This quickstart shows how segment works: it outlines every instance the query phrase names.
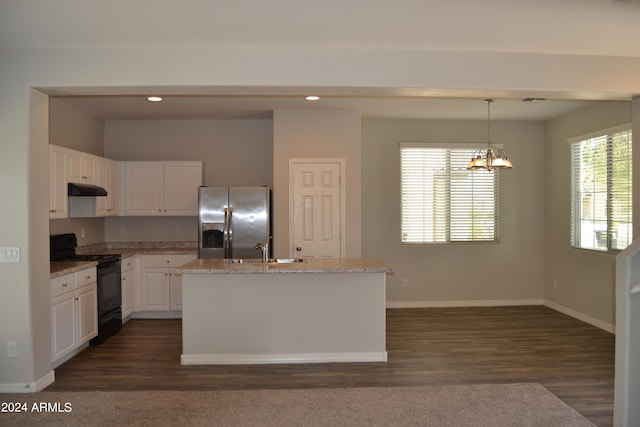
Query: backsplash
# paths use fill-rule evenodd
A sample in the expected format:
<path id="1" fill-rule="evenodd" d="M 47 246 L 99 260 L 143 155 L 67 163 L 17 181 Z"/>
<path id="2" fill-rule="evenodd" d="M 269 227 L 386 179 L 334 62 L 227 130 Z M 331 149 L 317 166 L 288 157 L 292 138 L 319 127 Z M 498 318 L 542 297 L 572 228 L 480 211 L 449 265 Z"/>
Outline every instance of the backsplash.
<path id="1" fill-rule="evenodd" d="M 142 242 L 135 242 L 130 241 L 126 242 L 109 242 L 86 245 L 77 247 L 77 254 L 93 253 L 107 249 L 111 250 L 124 249 L 193 249 L 197 250 L 197 241 L 164 241 Z"/>
<path id="2" fill-rule="evenodd" d="M 197 227 L 198 229 L 198 217 L 163 217 L 110 217 L 104 219 L 104 241 L 109 242 L 171 242 L 192 241 L 197 242 L 198 238 Z"/>

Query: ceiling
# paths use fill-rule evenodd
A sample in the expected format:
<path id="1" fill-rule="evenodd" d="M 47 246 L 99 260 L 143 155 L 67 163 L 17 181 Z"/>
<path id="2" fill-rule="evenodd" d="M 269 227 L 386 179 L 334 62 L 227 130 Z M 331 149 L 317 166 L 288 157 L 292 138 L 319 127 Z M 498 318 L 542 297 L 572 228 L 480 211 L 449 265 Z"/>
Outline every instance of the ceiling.
<path id="1" fill-rule="evenodd" d="M 502 0 L 411 0 L 403 2 L 360 0 L 326 0 L 319 2 L 292 0 L 248 0 L 236 1 L 210 0 L 185 0 L 178 2 L 151 0 L 112 0 L 105 2 L 88 2 L 84 0 L 32 0 L 12 1 L 0 0 L 0 48 L 33 50 L 40 49 L 101 49 L 108 54 L 111 49 L 229 49 L 235 51 L 270 49 L 338 50 L 348 52 L 388 51 L 489 52 L 640 58 L 640 0 L 548 0 L 524 1 Z M 604 98 L 579 99 L 561 94 L 537 94 L 504 92 L 480 93 L 441 91 L 426 94 L 419 90 L 382 88 L 363 91 L 357 88 L 322 89 L 321 100 L 314 103 L 304 101 L 303 96 L 312 92 L 300 88 L 272 91 L 244 89 L 223 92 L 187 88 L 184 92 L 155 92 L 166 97 L 164 102 L 152 104 L 145 101 L 141 93 L 74 92 L 62 91 L 50 95 L 79 95 L 59 99 L 95 117 L 106 120 L 143 119 L 199 119 L 266 118 L 276 109 L 343 109 L 360 111 L 363 117 L 423 119 L 486 119 L 484 98 L 495 98 L 491 116 L 498 120 L 522 120 L 545 121 Z M 521 102 L 528 97 L 550 98 L 546 101 Z"/>
<path id="2" fill-rule="evenodd" d="M 0 48 L 34 49 L 47 48 L 118 48 L 206 46 L 243 48 L 276 47 L 394 49 L 421 49 L 455 51 L 514 52 L 640 57 L 639 0 L 537 0 L 533 1 L 495 0 L 407 0 L 402 2 L 378 0 L 325 0 L 321 1 L 287 0 L 183 0 L 179 1 L 155 0 L 111 0 L 102 2 L 81 0 L 0 0 Z"/>
<path id="3" fill-rule="evenodd" d="M 319 101 L 308 101 L 304 99 L 305 92 L 299 94 L 260 96 L 165 96 L 162 102 L 148 102 L 145 96 L 76 96 L 54 97 L 60 101 L 70 105 L 88 115 L 101 120 L 161 120 L 184 119 L 270 119 L 274 110 L 299 109 L 309 110 L 318 109 L 352 110 L 361 112 L 363 118 L 454 120 L 481 120 L 487 118 L 487 105 L 483 98 L 462 98 L 399 96 L 322 95 Z M 524 101 L 520 99 L 496 98 L 491 105 L 491 118 L 497 120 L 545 121 L 588 105 L 595 101 L 579 100 L 544 100 Z"/>

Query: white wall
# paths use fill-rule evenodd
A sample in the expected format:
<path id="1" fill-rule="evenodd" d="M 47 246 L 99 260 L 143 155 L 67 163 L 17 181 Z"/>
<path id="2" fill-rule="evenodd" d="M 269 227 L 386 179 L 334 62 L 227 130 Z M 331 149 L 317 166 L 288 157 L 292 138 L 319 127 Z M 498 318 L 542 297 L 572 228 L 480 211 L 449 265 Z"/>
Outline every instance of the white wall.
<path id="1" fill-rule="evenodd" d="M 273 186 L 273 132 L 272 120 L 112 120 L 106 122 L 105 139 L 105 156 L 115 160 L 139 160 L 143 161 L 166 160 L 203 160 L 204 186 Z M 105 239 L 110 242 L 133 241 L 197 241 L 197 217 L 112 217 L 105 219 Z"/>
<path id="2" fill-rule="evenodd" d="M 84 113 L 56 99 L 49 98 L 49 132 L 48 137 L 49 143 L 101 156 L 104 156 L 104 121 L 90 117 Z M 78 239 L 79 246 L 105 242 L 104 222 L 103 218 L 68 218 L 50 220 L 50 234 L 75 233 Z"/>
<path id="3" fill-rule="evenodd" d="M 50 98 L 49 121 L 49 143 L 89 153 L 100 156 L 104 156 L 104 133 L 105 129 L 103 120 L 93 118 L 73 107 L 54 98 Z"/>
<path id="4" fill-rule="evenodd" d="M 279 257 L 295 256 L 295 252 L 289 246 L 289 158 L 345 158 L 345 172 L 344 183 L 346 195 L 345 218 L 345 257 L 359 257 L 361 253 L 361 119 L 359 112 L 353 111 L 321 110 L 308 111 L 278 110 L 274 112 L 274 186 L 273 191 L 274 209 L 274 256 Z"/>
<path id="5" fill-rule="evenodd" d="M 272 120 L 268 119 L 245 120 L 108 120 L 105 126 L 105 156 L 115 160 L 143 161 L 164 160 L 203 160 L 204 184 L 210 186 L 243 186 L 272 185 L 273 153 L 273 135 Z"/>
<path id="6" fill-rule="evenodd" d="M 391 88 L 399 91 L 403 88 L 424 88 L 425 92 L 444 96 L 452 90 L 468 94 L 506 93 L 510 91 L 552 97 L 573 96 L 640 94 L 640 58 L 626 57 L 447 51 L 408 49 L 357 48 L 251 47 L 198 45 L 148 48 L 92 48 L 88 34 L 79 33 L 75 38 L 87 43 L 84 48 L 0 49 L 0 190 L 2 217 L 0 224 L 0 245 L 21 247 L 22 263 L 0 263 L 0 349 L 6 348 L 6 341 L 18 341 L 19 358 L 10 360 L 4 352 L 0 352 L 0 390 L 21 390 L 42 380 L 50 371 L 49 355 L 39 351 L 50 343 L 47 328 L 31 324 L 32 312 L 48 313 L 48 254 L 47 248 L 48 212 L 48 171 L 46 160 L 48 155 L 47 120 L 31 114 L 31 108 L 39 108 L 44 100 L 31 98 L 32 88 L 40 94 L 124 94 L 152 92 L 182 94 L 215 93 L 222 87 L 226 92 L 247 93 L 248 87 L 269 88 L 273 91 L 298 86 Z"/>
<path id="7" fill-rule="evenodd" d="M 571 248 L 570 240 L 571 183 L 570 179 L 571 169 L 569 139 L 631 122 L 631 102 L 606 102 L 598 103 L 555 119 L 545 125 L 545 214 L 544 243 L 545 263 L 544 292 L 545 298 L 555 308 L 566 311 L 580 313 L 585 320 L 590 320 L 604 328 L 612 330 L 615 323 L 615 255 Z M 634 141 L 639 141 L 638 137 L 634 135 Z"/>
<path id="8" fill-rule="evenodd" d="M 499 172 L 500 222 L 500 244 L 403 245 L 400 241 L 400 173 L 399 142 L 476 142 L 480 148 L 486 145 L 486 121 L 363 120 L 363 257 L 381 257 L 396 268 L 396 273 L 388 278 L 387 299 L 392 306 L 438 306 L 442 305 L 538 303 L 542 302 L 543 252 L 543 176 L 542 151 L 544 140 L 543 124 L 539 123 L 517 122 L 492 122 L 492 142 L 503 145 L 514 165 L 513 170 Z M 410 286 L 402 289 L 400 281 L 407 277 Z"/>

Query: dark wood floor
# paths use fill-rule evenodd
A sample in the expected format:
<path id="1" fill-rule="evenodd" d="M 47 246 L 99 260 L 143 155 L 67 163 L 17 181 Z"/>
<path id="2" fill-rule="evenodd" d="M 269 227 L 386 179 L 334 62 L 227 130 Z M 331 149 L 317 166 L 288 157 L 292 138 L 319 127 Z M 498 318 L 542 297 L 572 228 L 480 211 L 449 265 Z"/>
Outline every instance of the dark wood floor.
<path id="1" fill-rule="evenodd" d="M 371 363 L 235 366 L 180 366 L 181 342 L 181 320 L 132 320 L 125 324 L 121 332 L 101 345 L 89 348 L 56 370 L 56 381 L 44 391 L 117 390 L 190 390 L 394 386 L 421 386 L 425 385 L 536 382 L 543 385 L 566 403 L 600 426 L 613 425 L 614 335 L 542 306 L 517 307 L 412 309 L 393 309 L 387 311 L 387 363 Z"/>

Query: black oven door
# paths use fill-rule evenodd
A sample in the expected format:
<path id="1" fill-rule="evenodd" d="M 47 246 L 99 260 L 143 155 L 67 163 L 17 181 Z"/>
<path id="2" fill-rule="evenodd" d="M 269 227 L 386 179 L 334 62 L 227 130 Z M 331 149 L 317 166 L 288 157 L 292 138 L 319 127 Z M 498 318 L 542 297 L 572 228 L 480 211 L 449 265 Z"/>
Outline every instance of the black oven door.
<path id="1" fill-rule="evenodd" d="M 104 265 L 100 265 L 97 270 L 98 278 L 98 307 L 99 317 L 118 308 L 120 308 L 122 300 L 121 287 L 121 268 L 120 261 Z"/>

